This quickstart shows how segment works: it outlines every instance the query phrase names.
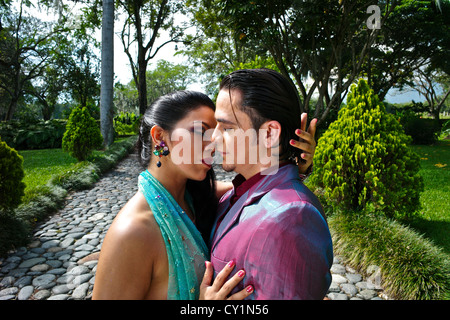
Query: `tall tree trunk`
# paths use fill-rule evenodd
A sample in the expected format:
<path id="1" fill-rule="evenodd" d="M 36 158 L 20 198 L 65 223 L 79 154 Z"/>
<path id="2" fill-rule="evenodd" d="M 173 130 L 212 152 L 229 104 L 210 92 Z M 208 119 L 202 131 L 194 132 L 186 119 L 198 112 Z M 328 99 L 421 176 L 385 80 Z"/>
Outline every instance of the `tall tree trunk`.
<path id="1" fill-rule="evenodd" d="M 114 33 L 114 0 L 103 0 L 102 31 L 101 78 L 100 119 L 101 132 L 104 140 L 104 146 L 106 147 L 112 144 L 114 140 L 113 115 L 113 90 L 114 68 L 114 43 L 113 39 Z"/>
<path id="2" fill-rule="evenodd" d="M 139 67 L 138 74 L 138 81 L 137 85 L 138 89 L 138 97 L 139 109 L 140 115 L 142 115 L 146 112 L 148 102 L 147 101 L 147 90 L 146 77 L 147 61 L 145 61 L 145 54 L 144 52 L 143 56 L 139 55 L 138 60 Z"/>

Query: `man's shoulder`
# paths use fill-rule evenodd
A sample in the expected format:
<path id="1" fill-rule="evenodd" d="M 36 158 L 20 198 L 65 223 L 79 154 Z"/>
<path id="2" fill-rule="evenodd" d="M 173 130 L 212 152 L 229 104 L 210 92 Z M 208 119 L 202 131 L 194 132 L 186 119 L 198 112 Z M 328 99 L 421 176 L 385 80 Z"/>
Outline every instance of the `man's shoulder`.
<path id="1" fill-rule="evenodd" d="M 276 201 L 279 205 L 280 209 L 285 208 L 283 209 L 289 210 L 296 207 L 310 207 L 306 203 L 315 208 L 322 213 L 323 211 L 322 205 L 314 193 L 305 185 L 298 179 L 291 179 L 280 183 L 270 190 L 260 199 L 260 202 L 263 206 L 266 201 Z"/>

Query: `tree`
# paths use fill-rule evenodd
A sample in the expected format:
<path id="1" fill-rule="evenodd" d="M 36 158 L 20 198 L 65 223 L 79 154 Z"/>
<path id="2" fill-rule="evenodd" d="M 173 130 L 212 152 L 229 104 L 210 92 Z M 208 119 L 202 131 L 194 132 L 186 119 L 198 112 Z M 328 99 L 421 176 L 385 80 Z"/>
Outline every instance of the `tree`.
<path id="1" fill-rule="evenodd" d="M 148 97 L 149 101 L 154 101 L 159 97 L 174 91 L 185 90 L 193 78 L 192 73 L 192 68 L 184 65 L 177 65 L 164 60 L 158 60 L 155 67 L 150 70 L 148 70 L 146 76 Z M 115 87 L 115 104 L 117 112 L 134 112 L 138 113 L 136 109 L 138 98 L 138 93 L 133 79 L 127 84 L 125 85 L 117 83 Z"/>
<path id="2" fill-rule="evenodd" d="M 420 167 L 419 156 L 408 147 L 412 139 L 405 134 L 400 124 L 392 114 L 386 113 L 384 105 L 369 87 L 366 81 L 361 79 L 357 86 L 353 85 L 348 96 L 347 105 L 340 109 L 338 119 L 332 123 L 319 140 L 314 158 L 315 171 L 310 180 L 311 184 L 323 188 L 326 201 L 334 207 L 348 212 L 365 210 L 382 212 L 388 216 L 413 216 L 420 205 L 420 194 L 423 190 L 423 181 L 418 172 Z"/>
<path id="3" fill-rule="evenodd" d="M 114 76 L 114 43 L 113 39 L 114 35 L 114 0 L 103 0 L 103 7 L 102 32 L 102 55 L 101 78 L 101 87 L 100 118 L 101 131 L 103 138 L 103 142 L 104 146 L 108 146 L 112 144 L 114 140 L 113 115 Z"/>
<path id="4" fill-rule="evenodd" d="M 183 34 L 184 27 L 175 25 L 175 14 L 183 12 L 183 2 L 172 0 L 119 0 L 120 8 L 125 11 L 126 16 L 121 34 L 121 38 L 125 52 L 128 56 L 134 80 L 138 89 L 139 99 L 138 98 L 140 114 L 144 114 L 148 104 L 146 73 L 149 61 L 154 58 L 157 53 L 161 48 L 169 43 L 180 41 Z M 162 31 L 168 32 L 168 39 L 159 45 L 156 43 Z M 137 50 L 137 60 L 134 59 L 133 49 Z"/>
<path id="5" fill-rule="evenodd" d="M 264 60 L 268 54 L 267 49 L 261 47 L 258 41 L 249 40 L 245 42 L 235 36 L 235 31 L 227 25 L 227 21 L 222 17 L 218 1 L 210 1 L 206 2 L 201 0 L 191 0 L 186 2 L 187 8 L 191 16 L 192 23 L 195 27 L 196 35 L 186 35 L 184 39 L 185 48 L 178 53 L 187 56 L 190 63 L 194 68 L 198 69 L 197 74 L 200 80 L 205 86 L 207 93 L 213 96 L 217 96 L 220 80 L 231 71 L 238 69 L 242 65 L 249 63 L 259 58 Z"/>
<path id="6" fill-rule="evenodd" d="M 146 77 L 147 81 L 147 89 L 149 101 L 154 101 L 159 97 L 174 91 L 185 90 L 192 79 L 191 70 L 188 66 L 180 65 L 176 65 L 164 60 L 159 60 L 156 65 L 156 67 L 152 70 L 147 71 Z"/>
<path id="7" fill-rule="evenodd" d="M 47 63 L 51 55 L 51 48 L 56 46 L 55 37 L 59 32 L 64 32 L 64 28 L 60 26 L 44 22 L 36 18 L 25 15 L 23 11 L 25 4 L 21 0 L 18 13 L 11 10 L 10 14 L 5 16 L 6 18 L 1 20 L 0 38 L 6 40 L 0 44 L 1 48 L 7 48 L 6 54 L 0 54 L 0 87 L 4 93 L 8 96 L 8 102 L 5 112 L 4 120 L 11 120 L 16 110 L 18 101 L 22 98 L 26 87 L 30 85 L 30 82 L 43 74 Z"/>
<path id="8" fill-rule="evenodd" d="M 442 64 L 450 62 L 450 22 L 447 17 L 450 13 L 450 2 L 402 0 L 385 22 L 377 38 L 369 52 L 367 60 L 362 67 L 361 75 L 367 78 L 370 85 L 382 100 L 391 88 L 402 88 L 415 85 L 416 73 L 426 68 L 443 69 Z"/>
<path id="9" fill-rule="evenodd" d="M 430 114 L 432 114 L 435 120 L 439 120 L 439 116 L 442 108 L 445 102 L 450 95 L 450 76 L 441 71 L 435 70 L 428 68 L 416 70 L 414 80 L 415 84 L 414 89 L 423 95 L 428 103 L 428 110 Z M 442 95 L 438 94 L 439 87 L 444 90 Z"/>
<path id="10" fill-rule="evenodd" d="M 374 1 L 331 1 L 325 0 L 315 1 L 311 0 L 305 1 L 286 0 L 280 1 L 257 0 L 243 3 L 236 0 L 218 0 L 213 2 L 221 8 L 220 16 L 234 32 L 234 36 L 242 42 L 257 41 L 260 48 L 265 48 L 274 59 L 279 70 L 290 79 L 298 87 L 302 100 L 301 111 L 310 113 L 319 119 L 319 123 L 323 122 L 332 108 L 338 108 L 350 85 L 358 74 L 370 48 L 380 31 L 367 22 L 370 17 L 366 10 Z M 395 7 L 397 1 L 378 1 L 380 13 L 381 26 Z M 314 110 L 309 110 L 309 103 L 314 93 L 318 93 L 318 99 Z M 206 6 L 212 1 L 205 1 Z"/>

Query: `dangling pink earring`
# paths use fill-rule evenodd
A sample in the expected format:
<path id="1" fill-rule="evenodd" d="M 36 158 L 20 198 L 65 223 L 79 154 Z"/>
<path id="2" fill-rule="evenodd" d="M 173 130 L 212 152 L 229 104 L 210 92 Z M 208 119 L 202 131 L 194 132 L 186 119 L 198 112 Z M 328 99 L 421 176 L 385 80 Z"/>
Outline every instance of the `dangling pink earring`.
<path id="1" fill-rule="evenodd" d="M 169 154 L 169 150 L 167 146 L 166 146 L 164 141 L 160 141 L 162 142 L 158 145 L 155 145 L 155 149 L 153 152 L 155 155 L 161 158 L 162 156 L 166 156 Z M 159 160 L 157 163 L 157 167 L 161 167 L 161 163 Z"/>

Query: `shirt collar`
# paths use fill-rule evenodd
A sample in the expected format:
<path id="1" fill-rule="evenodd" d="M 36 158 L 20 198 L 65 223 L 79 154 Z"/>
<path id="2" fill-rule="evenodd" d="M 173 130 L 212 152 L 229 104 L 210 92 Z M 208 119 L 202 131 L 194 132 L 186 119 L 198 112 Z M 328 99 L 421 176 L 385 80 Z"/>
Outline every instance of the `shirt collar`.
<path id="1" fill-rule="evenodd" d="M 261 179 L 265 177 L 265 175 L 263 175 L 259 172 L 247 180 L 245 179 L 243 175 L 239 174 L 235 177 L 232 181 L 234 188 L 234 193 L 230 200 L 230 205 L 232 205 L 245 193 L 254 185 L 260 181 Z M 280 168 L 288 164 L 289 164 L 289 162 L 285 162 L 285 163 L 280 164 L 279 168 Z"/>

